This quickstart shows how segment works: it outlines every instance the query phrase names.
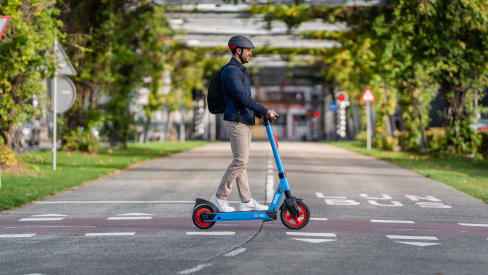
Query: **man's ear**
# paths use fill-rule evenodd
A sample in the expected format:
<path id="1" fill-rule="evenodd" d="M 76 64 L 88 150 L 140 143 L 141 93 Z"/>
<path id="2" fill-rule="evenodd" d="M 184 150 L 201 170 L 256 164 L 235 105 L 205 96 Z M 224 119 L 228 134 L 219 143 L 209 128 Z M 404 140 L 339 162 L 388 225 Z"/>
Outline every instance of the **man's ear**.
<path id="1" fill-rule="evenodd" d="M 241 48 L 237 48 L 236 51 L 236 52 L 239 56 L 241 54 L 243 49 Z M 239 51 L 240 51 L 240 52 L 239 53 Z"/>

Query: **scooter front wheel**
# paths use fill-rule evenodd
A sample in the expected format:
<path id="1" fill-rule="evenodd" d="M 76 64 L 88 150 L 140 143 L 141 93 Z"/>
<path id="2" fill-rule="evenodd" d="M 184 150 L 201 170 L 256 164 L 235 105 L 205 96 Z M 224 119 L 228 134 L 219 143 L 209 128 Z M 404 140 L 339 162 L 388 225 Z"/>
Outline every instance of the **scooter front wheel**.
<path id="1" fill-rule="evenodd" d="M 301 201 L 297 201 L 297 205 L 299 213 L 298 217 L 294 218 L 286 207 L 281 211 L 281 215 L 280 215 L 282 223 L 287 227 L 290 229 L 292 229 L 296 230 L 301 229 L 307 225 L 310 219 L 310 211 L 308 207 L 305 203 Z"/>
<path id="2" fill-rule="evenodd" d="M 216 223 L 214 222 L 204 222 L 201 218 L 201 214 L 206 213 L 212 213 L 212 209 L 209 206 L 205 205 L 200 205 L 194 209 L 192 217 L 193 222 L 195 225 L 196 226 L 201 229 L 208 229 L 214 225 Z"/>

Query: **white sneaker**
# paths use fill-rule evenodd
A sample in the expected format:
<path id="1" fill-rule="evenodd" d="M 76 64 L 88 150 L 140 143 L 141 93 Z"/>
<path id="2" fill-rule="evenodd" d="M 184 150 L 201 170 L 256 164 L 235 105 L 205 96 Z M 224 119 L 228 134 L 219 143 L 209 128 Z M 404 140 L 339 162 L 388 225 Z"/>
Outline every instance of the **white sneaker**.
<path id="1" fill-rule="evenodd" d="M 263 211 L 268 210 L 268 206 L 260 204 L 255 200 L 251 198 L 249 202 L 245 203 L 240 202 L 240 211 Z"/>
<path id="2" fill-rule="evenodd" d="M 216 194 L 215 194 L 211 197 L 210 202 L 211 202 L 215 205 L 216 205 L 220 212 L 230 212 L 235 211 L 235 208 L 231 207 L 229 204 L 228 200 L 224 200 L 217 198 Z"/>

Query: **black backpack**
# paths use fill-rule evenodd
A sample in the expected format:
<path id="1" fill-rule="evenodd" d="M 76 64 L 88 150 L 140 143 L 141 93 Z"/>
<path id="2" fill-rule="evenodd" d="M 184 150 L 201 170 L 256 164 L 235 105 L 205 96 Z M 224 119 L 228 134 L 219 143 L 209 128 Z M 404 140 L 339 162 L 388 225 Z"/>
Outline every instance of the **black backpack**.
<path id="1" fill-rule="evenodd" d="M 210 79 L 207 94 L 207 104 L 209 111 L 213 114 L 219 114 L 225 112 L 225 102 L 224 98 L 223 91 L 220 84 L 221 84 L 220 77 L 221 79 L 221 73 L 225 68 L 231 64 L 227 64 L 214 74 Z M 241 74 L 241 81 L 243 81 L 243 78 Z"/>

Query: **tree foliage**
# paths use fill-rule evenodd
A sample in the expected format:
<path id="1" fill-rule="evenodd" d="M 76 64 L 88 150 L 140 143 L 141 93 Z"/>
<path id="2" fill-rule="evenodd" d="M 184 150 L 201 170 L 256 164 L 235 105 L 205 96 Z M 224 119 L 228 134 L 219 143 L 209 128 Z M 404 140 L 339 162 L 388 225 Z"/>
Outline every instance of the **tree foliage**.
<path id="1" fill-rule="evenodd" d="M 52 74 L 54 66 L 52 54 L 54 33 L 62 23 L 55 18 L 60 12 L 53 6 L 55 1 L 45 0 L 46 1 L 34 0 L 25 1 L 17 0 L 2 0 L 0 4 L 0 14 L 10 16 L 11 20 L 0 42 L 0 137 L 0 141 L 6 142 L 7 149 L 11 151 L 14 131 L 35 113 L 32 102 L 35 97 L 39 98 L 45 91 L 43 80 Z"/>
<path id="2" fill-rule="evenodd" d="M 401 111 L 407 130 L 400 137 L 401 144 L 407 149 L 420 150 L 428 146 L 425 130 L 428 125 L 430 102 L 439 91 L 447 103 L 444 111 L 444 125 L 447 141 L 443 146 L 443 152 L 463 155 L 476 153 L 479 143 L 479 139 L 472 126 L 475 114 L 474 97 L 475 90 L 481 92 L 486 88 L 488 63 L 488 2 L 476 0 L 392 0 L 386 6 L 366 7 L 315 8 L 309 7 L 283 7 L 259 6 L 253 9 L 253 13 L 264 13 L 269 18 L 281 20 L 287 24 L 289 28 L 295 28 L 305 21 L 320 18 L 328 22 L 342 21 L 348 24 L 349 30 L 342 32 L 304 32 L 302 35 L 339 41 L 342 47 L 323 52 L 324 76 L 337 83 L 354 98 L 359 98 L 359 93 L 367 86 L 371 86 L 380 100 L 376 104 L 378 132 L 383 136 L 385 132 L 385 118 L 397 110 Z M 283 13 L 283 10 L 296 11 L 306 14 Z M 291 16 L 295 21 L 287 19 Z"/>

